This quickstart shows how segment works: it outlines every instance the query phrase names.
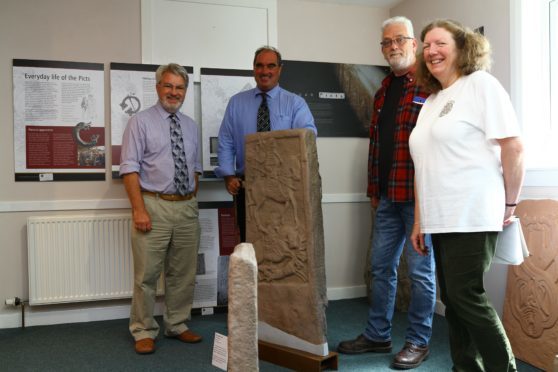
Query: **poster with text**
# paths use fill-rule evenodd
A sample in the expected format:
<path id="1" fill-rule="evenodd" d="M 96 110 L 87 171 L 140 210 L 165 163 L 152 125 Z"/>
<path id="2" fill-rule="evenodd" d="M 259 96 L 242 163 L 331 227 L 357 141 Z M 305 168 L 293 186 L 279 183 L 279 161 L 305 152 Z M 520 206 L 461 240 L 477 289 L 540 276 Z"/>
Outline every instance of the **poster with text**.
<path id="1" fill-rule="evenodd" d="M 368 137 L 375 92 L 380 88 L 382 81 L 389 72 L 389 67 L 381 66 L 334 63 L 293 61 L 285 60 L 283 66 L 280 81 L 280 86 L 300 96 L 305 99 L 313 115 L 318 132 L 318 137 Z"/>
<path id="2" fill-rule="evenodd" d="M 14 146 L 15 172 L 15 181 L 60 181 L 105 180 L 105 158 L 106 150 L 104 114 L 104 65 L 99 63 L 90 63 L 13 59 Z"/>
<path id="3" fill-rule="evenodd" d="M 201 229 L 200 246 L 198 252 L 198 256 L 195 285 L 193 308 L 217 306 L 217 268 L 219 252 L 218 209 L 207 209 L 199 208 L 199 218 Z"/>
<path id="4" fill-rule="evenodd" d="M 203 125 L 202 134 L 202 148 L 203 158 L 202 165 L 205 177 L 216 177 L 213 171 L 218 164 L 217 152 L 218 144 L 218 134 L 229 99 L 236 93 L 254 88 L 256 86 L 252 70 L 214 69 L 206 68 L 202 68 L 200 72 L 202 120 Z"/>
<path id="5" fill-rule="evenodd" d="M 228 263 L 228 258 L 239 241 L 238 235 L 235 229 L 236 225 L 232 217 L 233 209 L 232 202 L 199 202 L 199 218 L 201 230 L 200 243 L 199 245 L 193 308 L 220 306 L 226 306 L 228 301 L 227 293 Z"/>
<path id="6" fill-rule="evenodd" d="M 158 100 L 156 89 L 156 80 L 155 73 L 159 65 L 120 63 L 110 63 L 110 70 L 111 100 L 111 148 L 112 162 L 111 167 L 113 178 L 119 178 L 119 169 L 122 140 L 123 133 L 130 118 L 135 114 L 156 104 Z M 182 112 L 194 119 L 195 96 L 193 86 L 193 67 L 188 66 L 184 66 L 188 72 L 189 80 L 189 84 L 184 103 L 181 109 Z"/>

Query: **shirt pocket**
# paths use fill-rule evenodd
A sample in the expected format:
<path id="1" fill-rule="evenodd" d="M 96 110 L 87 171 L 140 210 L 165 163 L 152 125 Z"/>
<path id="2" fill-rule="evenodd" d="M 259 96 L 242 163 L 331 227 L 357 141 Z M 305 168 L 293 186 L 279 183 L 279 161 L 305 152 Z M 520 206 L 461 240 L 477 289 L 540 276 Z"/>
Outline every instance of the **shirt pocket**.
<path id="1" fill-rule="evenodd" d="M 271 124 L 271 128 L 274 130 L 292 129 L 292 123 L 293 121 L 290 115 L 284 114 L 279 114 L 275 115 L 272 115 L 271 120 L 270 118 Z"/>

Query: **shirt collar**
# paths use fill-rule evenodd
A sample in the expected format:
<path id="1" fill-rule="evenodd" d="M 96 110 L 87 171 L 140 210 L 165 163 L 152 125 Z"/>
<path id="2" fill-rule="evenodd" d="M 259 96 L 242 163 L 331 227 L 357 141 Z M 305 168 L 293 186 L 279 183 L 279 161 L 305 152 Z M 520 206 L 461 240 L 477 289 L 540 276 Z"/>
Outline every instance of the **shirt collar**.
<path id="1" fill-rule="evenodd" d="M 410 83 L 414 82 L 416 78 L 415 75 L 416 69 L 416 65 L 413 65 L 407 73 L 401 76 L 405 78 L 405 83 Z M 387 87 L 395 76 L 392 70 L 384 80 L 382 84 L 385 87 Z"/>
<path id="2" fill-rule="evenodd" d="M 168 121 L 169 119 L 169 115 L 173 114 L 169 112 L 164 109 L 160 101 L 157 101 L 157 103 L 155 106 L 157 111 L 163 120 Z M 175 114 L 177 122 L 180 122 L 180 111 L 179 111 L 175 113 Z"/>
<path id="3" fill-rule="evenodd" d="M 272 99 L 276 97 L 279 93 L 281 89 L 279 86 L 279 84 L 276 85 L 276 86 L 269 91 L 265 92 L 266 96 Z M 263 91 L 256 87 L 254 91 L 254 96 L 257 97 L 258 97 L 259 94 L 264 93 Z"/>

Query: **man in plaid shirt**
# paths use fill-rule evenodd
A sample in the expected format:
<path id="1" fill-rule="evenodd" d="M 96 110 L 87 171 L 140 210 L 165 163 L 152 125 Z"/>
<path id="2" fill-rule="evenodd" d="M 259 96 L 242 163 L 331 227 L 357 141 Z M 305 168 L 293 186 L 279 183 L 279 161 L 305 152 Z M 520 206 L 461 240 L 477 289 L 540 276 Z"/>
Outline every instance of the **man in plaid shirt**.
<path id="1" fill-rule="evenodd" d="M 376 212 L 372 242 L 371 267 L 371 302 L 366 330 L 355 339 L 341 342 L 338 347 L 338 352 L 350 354 L 369 352 L 391 352 L 391 325 L 394 309 L 397 286 L 397 270 L 401 254 L 405 252 L 408 265 L 408 275 L 411 282 L 411 299 L 408 312 L 409 325 L 406 332 L 405 343 L 393 361 L 393 367 L 403 369 L 417 368 L 429 354 L 428 346 L 432 330 L 432 321 L 436 297 L 434 261 L 431 248 L 426 256 L 422 256 L 413 250 L 410 239 L 414 221 L 414 169 L 409 150 L 408 140 L 427 95 L 417 84 L 414 76 L 415 54 L 417 46 L 410 20 L 404 17 L 392 17 L 382 24 L 382 52 L 392 71 L 384 80 L 381 87 L 375 95 L 370 137 L 368 181 L 367 195 L 371 198 L 371 206 Z"/>

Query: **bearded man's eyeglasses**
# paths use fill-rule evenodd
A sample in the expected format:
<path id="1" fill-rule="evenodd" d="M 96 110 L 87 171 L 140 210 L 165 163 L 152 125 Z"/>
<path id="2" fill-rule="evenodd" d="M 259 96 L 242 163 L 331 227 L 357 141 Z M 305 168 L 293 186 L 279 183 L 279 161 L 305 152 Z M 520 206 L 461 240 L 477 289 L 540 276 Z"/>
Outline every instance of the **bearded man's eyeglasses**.
<path id="1" fill-rule="evenodd" d="M 381 44 L 382 48 L 387 48 L 391 47 L 394 42 L 399 47 L 403 46 L 407 40 L 411 40 L 414 38 L 410 37 L 399 36 L 394 39 L 386 39 L 382 40 L 380 44 Z"/>

